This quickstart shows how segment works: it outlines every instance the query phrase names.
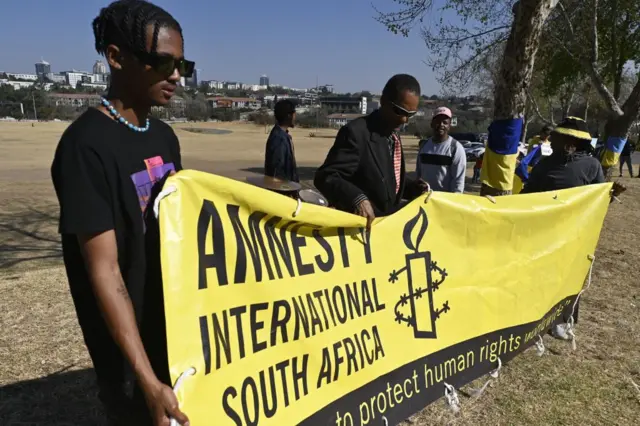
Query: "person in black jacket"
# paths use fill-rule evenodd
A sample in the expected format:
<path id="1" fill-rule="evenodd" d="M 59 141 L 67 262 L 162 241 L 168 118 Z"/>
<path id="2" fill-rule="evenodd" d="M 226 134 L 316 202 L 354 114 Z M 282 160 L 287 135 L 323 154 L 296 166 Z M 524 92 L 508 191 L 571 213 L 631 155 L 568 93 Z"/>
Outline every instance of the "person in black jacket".
<path id="1" fill-rule="evenodd" d="M 392 77 L 383 90 L 380 108 L 367 116 L 356 119 L 341 128 L 324 163 L 316 172 L 314 183 L 331 204 L 340 210 L 355 213 L 367 218 L 368 228 L 376 216 L 390 215 L 399 208 L 401 200 L 414 198 L 429 189 L 426 182 L 409 178 L 406 174 L 404 154 L 397 130 L 416 114 L 419 105 L 420 87 L 416 79 L 410 75 L 400 74 Z"/>
<path id="2" fill-rule="evenodd" d="M 292 138 L 288 130 L 294 127 L 296 115 L 295 106 L 292 101 L 284 99 L 276 103 L 274 113 L 276 124 L 273 128 L 267 140 L 265 158 L 265 175 L 294 182 L 299 182 L 299 179 L 295 157 L 295 152 Z"/>
<path id="3" fill-rule="evenodd" d="M 529 178 L 520 194 L 526 194 L 560 190 L 595 184 L 605 183 L 605 177 L 600 162 L 591 155 L 593 151 L 591 143 L 592 139 L 585 121 L 575 117 L 568 117 L 551 132 L 551 144 L 553 151 L 552 155 L 542 159 L 533 169 Z M 566 340 L 570 338 L 567 332 L 570 315 L 565 314 L 563 318 L 564 323 L 554 325 L 550 333 L 555 337 Z M 618 183 L 614 183 L 611 195 L 615 197 L 625 191 L 626 187 Z M 573 322 L 578 323 L 579 302 L 573 313 Z"/>
<path id="4" fill-rule="evenodd" d="M 627 166 L 629 171 L 630 177 L 634 177 L 633 174 L 632 158 L 631 157 L 633 150 L 632 144 L 630 140 L 627 140 L 620 155 L 620 163 L 619 165 L 620 169 L 620 173 L 619 177 L 623 177 L 623 170 L 625 163 Z"/>
<path id="5" fill-rule="evenodd" d="M 592 184 L 605 183 L 605 178 L 601 164 L 592 154 L 591 138 L 586 123 L 581 118 L 568 117 L 551 132 L 551 146 L 553 150 L 551 155 L 543 159 L 534 167 L 526 184 L 521 192 L 523 194 L 559 190 Z"/>

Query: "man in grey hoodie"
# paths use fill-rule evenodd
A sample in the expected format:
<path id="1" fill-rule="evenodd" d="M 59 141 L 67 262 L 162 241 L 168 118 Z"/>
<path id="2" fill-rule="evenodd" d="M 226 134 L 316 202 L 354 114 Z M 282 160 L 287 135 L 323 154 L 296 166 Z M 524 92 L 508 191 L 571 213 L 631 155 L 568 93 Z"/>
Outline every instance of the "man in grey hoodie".
<path id="1" fill-rule="evenodd" d="M 441 107 L 435 110 L 431 125 L 433 136 L 421 144 L 417 159 L 416 172 L 417 176 L 427 182 L 434 191 L 457 193 L 463 193 L 464 189 L 466 169 L 466 156 L 463 146 L 449 135 L 452 115 L 450 108 Z"/>

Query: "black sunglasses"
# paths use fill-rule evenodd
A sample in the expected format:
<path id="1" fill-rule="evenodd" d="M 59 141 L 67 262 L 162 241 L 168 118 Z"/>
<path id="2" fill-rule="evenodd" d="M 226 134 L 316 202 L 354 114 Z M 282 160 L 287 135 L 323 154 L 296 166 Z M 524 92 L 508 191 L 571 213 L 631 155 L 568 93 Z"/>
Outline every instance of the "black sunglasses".
<path id="1" fill-rule="evenodd" d="M 192 77 L 195 67 L 195 62 L 187 60 L 183 58 L 178 59 L 170 55 L 145 52 L 140 52 L 135 54 L 141 61 L 150 66 L 157 72 L 163 76 L 168 77 L 172 75 L 176 69 L 182 77 L 188 78 Z"/>
<path id="2" fill-rule="evenodd" d="M 404 109 L 406 108 L 401 107 L 396 104 L 392 102 L 391 101 L 392 108 L 395 114 L 399 116 L 410 118 L 414 116 L 418 111 L 411 111 Z"/>

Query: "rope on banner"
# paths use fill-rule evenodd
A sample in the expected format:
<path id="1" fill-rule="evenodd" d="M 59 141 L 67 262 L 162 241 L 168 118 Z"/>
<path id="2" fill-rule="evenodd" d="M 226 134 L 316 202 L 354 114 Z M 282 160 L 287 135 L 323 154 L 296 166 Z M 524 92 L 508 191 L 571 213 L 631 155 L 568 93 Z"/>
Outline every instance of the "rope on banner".
<path id="1" fill-rule="evenodd" d="M 491 378 L 487 380 L 481 388 L 477 389 L 473 389 L 468 393 L 471 395 L 476 399 L 477 399 L 483 394 L 486 389 L 493 381 L 493 379 L 498 379 L 502 368 L 502 362 L 499 356 L 498 359 L 498 367 L 490 372 L 489 374 Z"/>
<path id="2" fill-rule="evenodd" d="M 545 351 L 545 346 L 542 338 L 541 335 L 538 335 L 538 341 L 535 342 L 537 352 L 537 356 L 541 357 L 542 356 L 544 355 Z"/>
<path id="3" fill-rule="evenodd" d="M 434 191 L 431 189 L 429 189 L 427 196 L 424 201 L 424 204 L 427 204 L 431 197 Z"/>
<path id="4" fill-rule="evenodd" d="M 159 207 L 160 201 L 172 193 L 176 192 L 178 188 L 173 185 L 169 185 L 164 188 L 163 188 L 154 201 L 153 210 L 155 218 L 158 219 L 159 215 Z"/>
<path id="5" fill-rule="evenodd" d="M 298 197 L 297 202 L 297 206 L 292 216 L 294 217 L 294 218 L 298 216 L 301 210 L 302 206 L 302 202 Z"/>
<path id="6" fill-rule="evenodd" d="M 494 370 L 490 372 L 490 376 L 495 379 L 496 379 L 499 377 L 501 368 L 502 368 L 502 363 L 500 357 L 497 358 L 498 362 L 498 367 Z"/>
<path id="7" fill-rule="evenodd" d="M 640 387 L 639 385 L 635 383 L 633 379 L 629 377 L 629 381 L 630 381 L 632 385 L 638 393 L 638 400 L 640 403 Z"/>
<path id="8" fill-rule="evenodd" d="M 458 413 L 460 410 L 460 403 L 458 395 L 456 389 L 451 385 L 445 382 L 444 381 L 445 391 L 445 395 L 446 401 L 449 407 L 454 413 Z"/>
<path id="9" fill-rule="evenodd" d="M 591 263 L 588 274 L 587 282 L 576 298 L 576 299 L 572 307 L 571 313 L 567 324 L 566 325 L 566 332 L 569 337 L 571 341 L 572 350 L 576 350 L 577 348 L 575 331 L 574 330 L 574 315 L 576 307 L 581 297 L 590 287 L 592 280 L 592 276 L 593 268 L 595 261 L 595 255 L 588 255 L 588 259 L 592 262 Z"/>
<path id="10" fill-rule="evenodd" d="M 184 381 L 187 377 L 193 376 L 196 374 L 196 370 L 194 367 L 190 367 L 190 368 L 183 372 L 178 378 L 173 388 L 174 393 L 178 394 L 177 393 Z M 180 426 L 176 419 L 171 418 L 170 426 Z"/>
<path id="11" fill-rule="evenodd" d="M 485 195 L 485 199 L 486 197 L 491 203 L 496 204 L 497 204 L 497 202 L 495 198 L 493 196 L 489 195 Z"/>

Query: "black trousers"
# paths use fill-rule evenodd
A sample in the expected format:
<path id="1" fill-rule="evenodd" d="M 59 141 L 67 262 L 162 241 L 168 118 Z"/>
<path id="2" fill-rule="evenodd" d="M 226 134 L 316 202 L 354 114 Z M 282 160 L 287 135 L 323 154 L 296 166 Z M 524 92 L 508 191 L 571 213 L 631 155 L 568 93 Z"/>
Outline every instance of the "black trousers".
<path id="1" fill-rule="evenodd" d="M 136 386 L 132 397 L 127 396 L 120 388 L 115 388 L 106 384 L 102 385 L 99 384 L 99 398 L 102 402 L 107 420 L 108 426 L 154 426 L 141 390 Z"/>

